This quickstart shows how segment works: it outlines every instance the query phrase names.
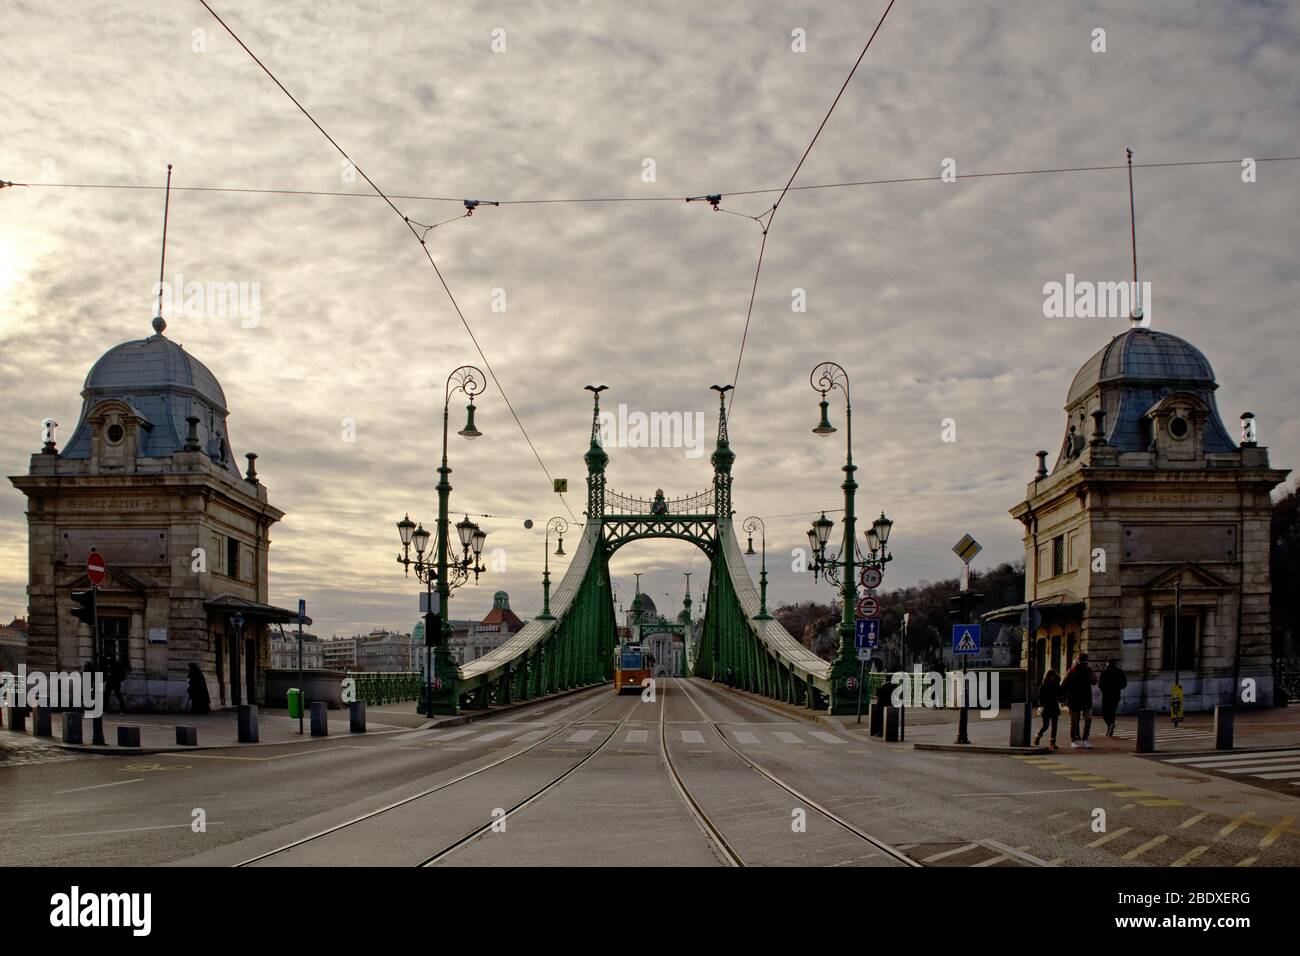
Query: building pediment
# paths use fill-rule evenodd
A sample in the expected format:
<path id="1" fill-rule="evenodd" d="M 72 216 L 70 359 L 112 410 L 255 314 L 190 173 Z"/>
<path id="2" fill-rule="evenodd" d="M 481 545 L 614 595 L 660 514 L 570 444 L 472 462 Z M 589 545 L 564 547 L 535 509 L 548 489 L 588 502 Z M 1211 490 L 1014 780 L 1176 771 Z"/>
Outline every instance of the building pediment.
<path id="1" fill-rule="evenodd" d="M 1187 562 L 1162 572 L 1151 579 L 1143 586 L 1147 590 L 1172 590 L 1177 582 L 1184 589 L 1221 589 L 1225 590 L 1233 587 L 1226 580 L 1200 565 L 1193 562 Z"/>

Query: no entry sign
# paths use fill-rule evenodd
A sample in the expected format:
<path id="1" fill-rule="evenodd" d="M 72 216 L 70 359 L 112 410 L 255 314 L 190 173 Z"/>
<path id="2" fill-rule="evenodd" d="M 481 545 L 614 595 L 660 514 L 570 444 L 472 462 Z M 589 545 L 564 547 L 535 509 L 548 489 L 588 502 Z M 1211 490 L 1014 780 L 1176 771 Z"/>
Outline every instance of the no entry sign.
<path id="1" fill-rule="evenodd" d="M 91 551 L 87 560 L 87 575 L 92 585 L 97 586 L 101 585 L 104 581 L 106 577 L 105 563 L 101 555 L 94 551 Z"/>
<path id="2" fill-rule="evenodd" d="M 876 597 L 868 595 L 860 599 L 857 604 L 857 617 L 870 619 L 879 617 L 880 611 L 880 606 L 879 601 Z"/>

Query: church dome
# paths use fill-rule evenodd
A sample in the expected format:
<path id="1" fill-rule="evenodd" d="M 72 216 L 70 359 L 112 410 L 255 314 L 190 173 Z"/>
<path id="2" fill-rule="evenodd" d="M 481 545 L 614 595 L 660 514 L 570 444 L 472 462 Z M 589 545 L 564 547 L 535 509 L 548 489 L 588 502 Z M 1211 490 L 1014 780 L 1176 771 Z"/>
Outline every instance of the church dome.
<path id="1" fill-rule="evenodd" d="M 1137 327 L 1116 336 L 1082 366 L 1071 384 L 1066 404 L 1070 406 L 1100 384 L 1113 381 L 1156 382 L 1171 386 L 1215 386 L 1214 374 L 1210 363 L 1199 349 L 1175 335 Z"/>
<path id="2" fill-rule="evenodd" d="M 137 454 L 143 458 L 167 457 L 183 449 L 188 433 L 187 417 L 197 417 L 200 447 L 215 462 L 239 478 L 225 423 L 228 413 L 224 392 L 211 370 L 162 333 L 165 323 L 155 318 L 156 335 L 123 343 L 106 351 L 88 372 L 82 391 L 83 407 L 78 423 L 62 455 L 66 458 L 88 458 L 91 454 L 91 427 L 86 417 L 95 406 L 110 398 L 127 403 L 145 422 L 143 436 Z"/>

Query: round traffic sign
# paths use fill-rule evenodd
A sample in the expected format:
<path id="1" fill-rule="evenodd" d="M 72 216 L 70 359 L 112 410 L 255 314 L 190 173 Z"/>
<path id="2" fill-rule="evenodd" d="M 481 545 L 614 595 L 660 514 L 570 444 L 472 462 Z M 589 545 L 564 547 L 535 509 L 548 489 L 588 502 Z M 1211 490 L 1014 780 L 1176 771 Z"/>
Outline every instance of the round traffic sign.
<path id="1" fill-rule="evenodd" d="M 846 680 L 847 690 L 852 692 L 857 690 L 858 682 L 857 678 L 851 676 Z"/>
<path id="2" fill-rule="evenodd" d="M 883 573 L 880 568 L 873 566 L 867 566 L 862 568 L 860 575 L 860 582 L 863 588 L 872 589 L 879 587 L 883 580 Z"/>
<path id="3" fill-rule="evenodd" d="M 89 554 L 87 561 L 87 575 L 92 585 L 98 586 L 104 582 L 106 576 L 105 563 L 101 555 L 94 551 Z"/>
<path id="4" fill-rule="evenodd" d="M 861 618 L 873 619 L 879 617 L 880 611 L 880 604 L 878 599 L 873 596 L 867 596 L 860 599 L 857 605 L 857 616 Z"/>

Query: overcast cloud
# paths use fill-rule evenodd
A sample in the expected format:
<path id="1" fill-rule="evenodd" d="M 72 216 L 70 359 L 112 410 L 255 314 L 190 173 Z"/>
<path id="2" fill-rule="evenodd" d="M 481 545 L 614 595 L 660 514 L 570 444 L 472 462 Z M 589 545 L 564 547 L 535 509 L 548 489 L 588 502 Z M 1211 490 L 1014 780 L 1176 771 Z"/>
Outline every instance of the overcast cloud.
<path id="1" fill-rule="evenodd" d="M 9 2 L 0 43 L 0 178 L 17 182 L 161 185 L 170 161 L 176 185 L 356 191 L 359 198 L 173 192 L 168 245 L 169 279 L 260 283 L 260 322 L 170 315 L 167 334 L 211 368 L 226 389 L 234 453 L 257 452 L 259 474 L 286 520 L 272 529 L 271 601 L 286 607 L 305 596 L 322 635 L 414 623 L 416 586 L 394 564 L 399 517 L 433 521 L 442 380 L 457 364 L 482 364 L 422 251 L 393 211 L 346 178 L 339 155 L 195 0 L 49 3 Z M 1072 374 L 1124 321 L 1042 317 L 1044 282 L 1128 279 L 1128 181 L 1121 170 L 791 192 L 772 227 L 734 405 L 736 517 L 839 509 L 843 435 L 818 439 L 810 368 L 833 358 L 852 375 L 860 514 L 895 518 L 888 587 L 956 574 L 951 544 L 967 530 L 986 546 L 977 564 L 1020 557 L 1019 525 L 1006 513 L 1022 497 L 1040 447 L 1057 454 Z M 886 1 L 813 3 L 275 3 L 215 0 L 214 7 L 375 181 L 389 193 L 493 199 L 724 194 L 723 209 L 758 216 L 774 197 L 725 194 L 785 184 Z M 1130 146 L 1138 163 L 1298 155 L 1300 7 L 1282 2 L 899 0 L 800 173 L 797 184 L 935 176 L 949 156 L 961 172 L 1118 164 Z M 693 202 L 487 205 L 428 234 L 429 246 L 550 474 L 570 479 L 569 505 L 581 520 L 590 406 L 583 384 L 607 384 L 610 410 L 703 412 L 711 446 L 717 400 L 707 387 L 733 378 L 761 231 L 757 223 Z M 1236 164 L 1136 170 L 1139 267 L 1153 286 L 1152 326 L 1183 336 L 1206 352 L 1219 378 L 1219 407 L 1232 435 L 1239 412 L 1253 410 L 1275 466 L 1300 463 L 1296 245 L 1300 239 L 1300 163 L 1261 163 L 1251 185 Z M 25 472 L 47 416 L 70 438 L 86 370 L 110 346 L 149 334 L 162 212 L 161 192 L 33 187 L 0 191 L 0 462 L 7 476 Z M 454 599 L 455 617 L 480 616 L 500 587 L 521 615 L 538 613 L 544 520 L 565 512 L 494 385 L 480 399 L 481 441 L 453 440 L 453 509 L 478 513 L 508 565 Z M 628 494 L 686 494 L 709 485 L 709 462 L 680 449 L 610 448 L 609 484 Z M 679 600 L 682 571 L 707 567 L 685 544 L 647 543 L 620 551 L 613 569 L 626 596 L 635 570 L 661 605 Z M 830 597 L 829 588 L 789 569 L 811 515 L 767 520 L 772 603 Z M 0 493 L 0 614 L 25 613 L 26 533 L 22 494 Z M 458 203 L 396 199 L 403 213 L 426 224 L 457 216 Z M 793 29 L 807 30 L 807 53 L 791 51 Z M 956 420 L 957 442 L 940 441 L 943 419 Z M 791 311 L 794 288 L 806 290 L 807 313 Z M 1092 52 L 1094 28 L 1106 30 L 1106 53 Z M 655 160 L 656 182 L 641 182 L 644 159 Z M 343 419 L 356 420 L 356 442 L 344 442 Z M 493 289 L 505 290 L 506 312 L 493 311 Z"/>

